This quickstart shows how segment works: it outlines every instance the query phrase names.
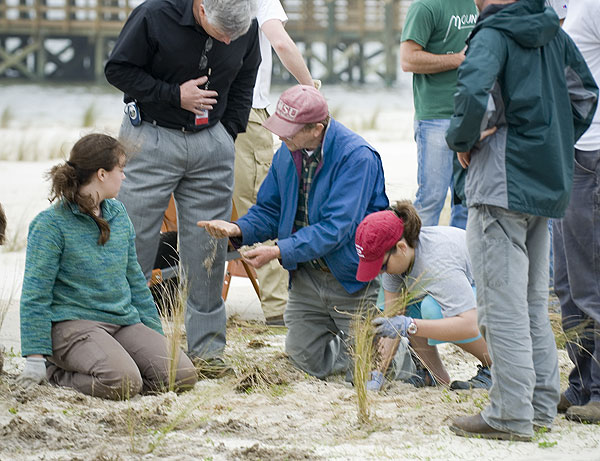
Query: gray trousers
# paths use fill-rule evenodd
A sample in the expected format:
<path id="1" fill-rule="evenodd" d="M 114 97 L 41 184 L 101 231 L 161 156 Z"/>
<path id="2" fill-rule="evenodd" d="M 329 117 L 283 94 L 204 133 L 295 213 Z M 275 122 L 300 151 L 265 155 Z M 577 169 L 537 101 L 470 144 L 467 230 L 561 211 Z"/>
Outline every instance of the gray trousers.
<path id="1" fill-rule="evenodd" d="M 493 206 L 476 206 L 468 208 L 467 241 L 477 289 L 478 322 L 487 343 L 493 364 L 491 370 L 493 383 L 489 393 L 491 404 L 482 411 L 482 418 L 493 428 L 526 436 L 533 435 L 532 423 L 550 427 L 556 415 L 560 391 L 559 376 L 556 346 L 548 315 L 549 235 L 546 218 L 516 212 Z"/>
<path id="2" fill-rule="evenodd" d="M 351 325 L 353 316 L 364 310 L 375 306 L 379 288 L 379 281 L 373 281 L 366 287 L 350 295 L 331 273 L 325 272 L 307 267 L 302 267 L 293 272 L 288 302 L 284 315 L 284 320 L 288 330 L 285 346 L 286 352 L 297 367 L 314 376 L 321 378 L 347 370 L 351 363 L 348 352 L 348 346 L 352 339 Z"/>
<path id="3" fill-rule="evenodd" d="M 134 152 L 125 169 L 126 176 L 118 198 L 124 203 L 136 231 L 136 248 L 139 262 L 146 277 L 150 277 L 159 244 L 159 235 L 164 213 L 173 193 L 177 210 L 180 261 L 184 268 L 188 286 L 188 299 L 185 320 L 189 355 L 207 358 L 221 355 L 225 347 L 226 310 L 221 294 L 223 284 L 227 239 L 214 239 L 195 224 L 200 220 L 230 219 L 232 208 L 234 141 L 220 123 L 196 133 L 185 133 L 179 130 L 163 128 L 146 122 L 133 128 L 126 116 L 121 126 L 120 139 Z"/>
<path id="4" fill-rule="evenodd" d="M 167 390 L 169 381 L 169 356 L 166 338 L 159 333 L 140 323 L 124 326 L 86 320 L 70 320 L 53 324 L 52 331 L 53 354 L 48 360 L 50 364 L 47 368 L 48 381 L 53 384 L 73 388 L 85 394 L 101 398 L 120 399 L 132 397 L 141 392 L 154 392 Z M 189 358 L 180 350 L 175 381 L 180 390 L 191 387 L 196 383 L 197 378 L 195 369 Z"/>
<path id="5" fill-rule="evenodd" d="M 600 401 L 600 150 L 590 151 L 583 151 L 575 149 L 575 166 L 571 199 L 563 219 L 554 221 L 553 245 L 554 245 L 555 290 L 560 300 L 563 328 L 570 339 L 567 343 L 567 350 L 574 366 L 569 376 L 569 386 L 565 393 L 567 399 L 574 405 L 585 405 L 591 400 Z M 569 334 L 577 331 L 577 335 Z"/>

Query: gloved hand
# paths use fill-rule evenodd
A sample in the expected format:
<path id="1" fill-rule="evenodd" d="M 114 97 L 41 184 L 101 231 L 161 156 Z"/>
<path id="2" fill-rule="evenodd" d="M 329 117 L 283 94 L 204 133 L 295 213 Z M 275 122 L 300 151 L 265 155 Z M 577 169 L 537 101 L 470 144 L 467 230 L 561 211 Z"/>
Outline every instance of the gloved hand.
<path id="1" fill-rule="evenodd" d="M 370 380 L 366 384 L 366 389 L 368 390 L 377 391 L 381 390 L 385 381 L 384 375 L 380 370 L 375 370 L 370 372 Z"/>
<path id="2" fill-rule="evenodd" d="M 408 333 L 407 330 L 413 319 L 403 315 L 398 315 L 390 318 L 382 317 L 377 317 L 372 321 L 372 325 L 376 328 L 375 333 L 377 336 L 381 336 L 395 338 L 399 335 L 406 337 Z"/>
<path id="3" fill-rule="evenodd" d="M 25 388 L 28 388 L 34 385 L 40 384 L 46 381 L 46 367 L 44 358 L 32 357 L 27 357 L 25 367 L 23 371 L 16 381 L 20 385 Z"/>

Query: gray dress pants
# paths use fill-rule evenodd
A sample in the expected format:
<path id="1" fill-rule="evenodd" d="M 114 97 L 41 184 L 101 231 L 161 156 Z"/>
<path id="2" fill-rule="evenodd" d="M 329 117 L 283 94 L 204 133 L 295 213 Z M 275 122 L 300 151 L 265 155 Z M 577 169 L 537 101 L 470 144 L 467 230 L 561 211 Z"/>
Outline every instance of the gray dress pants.
<path id="1" fill-rule="evenodd" d="M 139 127 L 133 127 L 126 116 L 121 126 L 120 138 L 133 153 L 125 169 L 125 178 L 118 199 L 124 203 L 136 231 L 136 248 L 139 262 L 146 277 L 150 277 L 158 247 L 160 230 L 164 214 L 173 193 L 176 203 L 178 222 L 179 253 L 188 283 L 188 299 L 185 320 L 189 355 L 194 357 L 209 358 L 221 355 L 225 347 L 226 310 L 221 294 L 223 283 L 227 240 L 211 238 L 205 230 L 197 227 L 197 221 L 219 219 L 230 220 L 232 210 L 233 172 L 235 152 L 233 139 L 220 123 L 196 133 L 183 132 L 179 130 L 163 128 L 144 121 Z"/>

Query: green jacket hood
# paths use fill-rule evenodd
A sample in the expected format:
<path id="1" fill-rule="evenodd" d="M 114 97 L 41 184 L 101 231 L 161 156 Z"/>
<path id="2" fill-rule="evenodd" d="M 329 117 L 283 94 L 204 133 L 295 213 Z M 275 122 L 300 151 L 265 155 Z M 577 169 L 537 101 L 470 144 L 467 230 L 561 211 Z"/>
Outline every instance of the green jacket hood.
<path id="1" fill-rule="evenodd" d="M 482 11 L 479 20 L 467 42 L 468 43 L 476 33 L 484 27 L 497 29 L 510 37 L 523 47 L 528 48 L 536 48 L 544 46 L 556 36 L 560 28 L 558 17 L 552 8 L 545 8 L 545 0 L 519 0 L 514 3 L 510 4 L 497 11 L 497 4 L 492 4 Z"/>

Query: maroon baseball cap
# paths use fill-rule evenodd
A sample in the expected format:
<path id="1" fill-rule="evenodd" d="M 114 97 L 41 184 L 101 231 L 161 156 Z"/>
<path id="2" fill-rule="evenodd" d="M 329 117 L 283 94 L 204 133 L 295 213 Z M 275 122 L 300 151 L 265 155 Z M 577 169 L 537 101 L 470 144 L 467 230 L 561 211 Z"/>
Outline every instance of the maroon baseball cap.
<path id="1" fill-rule="evenodd" d="M 365 217 L 358 227 L 356 232 L 355 241 L 356 248 L 359 258 L 359 263 L 356 276 L 356 280 L 365 282 L 373 279 L 380 273 L 385 255 L 402 237 L 404 229 L 403 220 L 397 216 L 395 212 L 390 210 L 386 210 L 373 213 Z"/>
<path id="2" fill-rule="evenodd" d="M 312 86 L 306 85 L 296 85 L 283 92 L 278 100 L 275 113 L 268 118 L 263 124 L 266 129 L 283 138 L 291 138 L 302 129 L 305 124 L 319 122 L 325 120 L 328 114 L 328 108 L 326 100 L 320 92 Z"/>

